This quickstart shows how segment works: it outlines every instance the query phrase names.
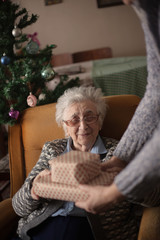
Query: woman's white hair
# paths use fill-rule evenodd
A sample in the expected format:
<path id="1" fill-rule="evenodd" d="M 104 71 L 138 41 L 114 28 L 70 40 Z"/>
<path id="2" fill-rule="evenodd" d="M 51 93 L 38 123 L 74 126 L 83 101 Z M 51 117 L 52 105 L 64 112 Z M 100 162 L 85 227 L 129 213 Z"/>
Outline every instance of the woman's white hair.
<path id="1" fill-rule="evenodd" d="M 62 96 L 61 95 L 57 101 L 56 108 L 56 120 L 59 126 L 63 125 L 65 133 L 66 133 L 65 125 L 63 123 L 63 118 L 64 112 L 66 109 L 67 108 L 74 103 L 81 102 L 87 100 L 88 100 L 92 101 L 95 105 L 97 109 L 97 113 L 99 114 L 99 123 L 101 128 L 107 111 L 107 107 L 108 107 L 105 100 L 101 97 L 103 97 L 103 94 L 100 88 L 90 87 L 85 87 L 81 86 L 79 87 L 75 87 L 67 89 Z"/>

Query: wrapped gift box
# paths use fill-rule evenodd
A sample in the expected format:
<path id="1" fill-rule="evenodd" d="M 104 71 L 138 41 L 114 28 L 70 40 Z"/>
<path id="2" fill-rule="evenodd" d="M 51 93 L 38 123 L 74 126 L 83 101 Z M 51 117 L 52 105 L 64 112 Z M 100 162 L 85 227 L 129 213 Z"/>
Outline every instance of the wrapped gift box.
<path id="1" fill-rule="evenodd" d="M 36 194 L 41 197 L 44 198 L 56 199 L 68 201 L 74 201 L 86 200 L 88 197 L 87 193 L 83 191 L 79 188 L 79 184 L 98 185 L 110 185 L 113 181 L 114 178 L 117 174 L 117 172 L 109 173 L 101 171 L 100 166 L 100 162 L 99 155 L 86 152 L 76 151 L 72 151 L 56 158 L 50 161 L 51 171 L 47 170 L 42 171 L 35 179 L 33 182 L 33 189 Z"/>
<path id="2" fill-rule="evenodd" d="M 69 152 L 69 153 L 59 156 L 51 161 L 50 160 L 51 170 L 51 178 L 53 182 L 72 185 L 76 185 L 80 183 L 84 184 L 88 182 L 92 179 L 100 174 L 100 160 L 99 155 L 90 153 L 89 152 L 73 151 Z"/>

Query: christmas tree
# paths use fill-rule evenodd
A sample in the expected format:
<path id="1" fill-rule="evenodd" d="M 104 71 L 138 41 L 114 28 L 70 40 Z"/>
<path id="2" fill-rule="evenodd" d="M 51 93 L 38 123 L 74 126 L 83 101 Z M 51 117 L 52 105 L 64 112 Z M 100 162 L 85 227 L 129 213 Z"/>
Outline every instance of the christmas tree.
<path id="1" fill-rule="evenodd" d="M 7 124 L 11 125 L 15 124 L 23 110 L 29 107 L 33 107 L 49 103 L 56 102 L 59 96 L 68 88 L 79 85 L 79 78 L 69 80 L 67 75 L 58 76 L 51 65 L 52 50 L 57 46 L 55 44 L 47 45 L 44 49 L 40 49 L 37 37 L 37 33 L 26 35 L 22 30 L 26 27 L 36 22 L 39 17 L 35 14 L 29 15 L 26 9 L 21 7 L 17 4 L 12 3 L 10 0 L 0 0 L 0 57 L 1 61 L 0 68 L 0 124 Z M 54 87 L 48 87 L 52 85 L 52 81 L 54 81 Z"/>

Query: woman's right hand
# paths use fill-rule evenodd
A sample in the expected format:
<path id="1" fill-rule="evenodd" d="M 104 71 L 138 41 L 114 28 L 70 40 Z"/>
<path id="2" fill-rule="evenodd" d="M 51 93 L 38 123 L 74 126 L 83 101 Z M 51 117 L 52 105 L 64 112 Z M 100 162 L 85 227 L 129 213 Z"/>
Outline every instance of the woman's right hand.
<path id="1" fill-rule="evenodd" d="M 50 175 L 51 173 L 49 170 L 45 169 L 39 173 L 35 178 L 33 181 L 33 182 L 31 190 L 31 195 L 34 200 L 39 200 L 39 196 L 35 194 L 33 187 L 34 181 L 36 181 L 38 177 L 39 179 L 40 176 L 43 177 L 47 175 Z"/>
<path id="2" fill-rule="evenodd" d="M 112 207 L 113 207 L 113 205 L 122 200 L 125 198 L 119 191 L 117 187 L 113 182 L 110 186 L 98 186 L 80 185 L 79 187 L 82 191 L 86 192 L 89 197 L 86 200 L 82 201 L 77 201 L 75 204 L 77 207 L 85 209 L 88 212 L 90 212 L 94 214 L 97 214 L 105 211 Z"/>
<path id="3" fill-rule="evenodd" d="M 124 169 L 126 167 L 127 163 L 124 161 L 115 156 L 112 157 L 112 158 L 105 162 L 101 164 L 101 169 L 102 171 L 113 172 L 118 172 L 118 173 Z"/>

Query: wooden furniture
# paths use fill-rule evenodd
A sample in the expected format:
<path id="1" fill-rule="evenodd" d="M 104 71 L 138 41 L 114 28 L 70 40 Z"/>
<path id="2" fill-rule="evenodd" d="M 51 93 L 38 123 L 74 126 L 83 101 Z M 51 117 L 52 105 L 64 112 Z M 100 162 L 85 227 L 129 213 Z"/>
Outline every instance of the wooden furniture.
<path id="1" fill-rule="evenodd" d="M 55 118 L 55 103 L 32 108 L 26 109 L 21 117 L 20 122 L 14 126 L 9 128 L 9 144 L 10 166 L 11 196 L 13 196 L 22 185 L 26 177 L 36 163 L 38 159 L 42 149 L 44 143 L 51 140 L 64 137 L 64 132 L 62 128 L 58 127 Z M 111 137 L 116 139 L 120 139 L 128 124 L 139 102 L 139 97 L 135 96 L 129 96 L 126 95 L 122 96 L 115 96 L 105 97 L 108 102 L 109 106 L 109 110 L 106 119 L 105 119 L 101 133 L 104 136 Z"/>
<path id="2" fill-rule="evenodd" d="M 54 67 L 66 65 L 73 63 L 72 54 L 68 53 L 65 53 L 61 54 L 57 54 L 53 55 L 51 61 L 51 65 Z"/>
<path id="3" fill-rule="evenodd" d="M 73 59 L 73 63 L 81 62 L 86 61 L 101 59 L 107 58 L 111 58 L 112 56 L 112 51 L 110 47 L 103 47 L 105 48 L 101 48 L 89 50 L 77 52 L 72 54 Z"/>
<path id="4" fill-rule="evenodd" d="M 112 51 L 110 47 L 103 47 L 105 48 L 101 48 L 89 50 L 72 53 L 68 53 L 56 54 L 53 55 L 51 61 L 51 65 L 54 67 L 62 66 L 67 65 L 74 63 L 87 61 L 101 59 L 107 58 L 111 58 L 112 56 Z"/>
<path id="5" fill-rule="evenodd" d="M 14 126 L 9 128 L 9 144 L 10 166 L 11 193 L 10 198 L 0 202 L 0 225 L 1 239 L 6 240 L 14 233 L 17 225 L 18 217 L 15 213 L 11 205 L 12 197 L 22 185 L 26 177 L 36 163 L 38 159 L 44 143 L 51 140 L 64 137 L 63 129 L 57 126 L 54 115 L 55 113 L 55 103 L 41 106 L 33 108 L 26 109 L 21 116 L 18 123 Z M 131 95 L 122 95 L 120 96 L 109 96 L 105 98 L 108 103 L 109 107 L 108 113 L 105 119 L 101 133 L 107 137 L 112 137 L 119 140 L 128 125 L 140 100 L 139 97 Z M 151 236 L 148 240 L 158 240 L 160 235 L 160 228 L 156 226 L 156 221 L 152 224 L 153 215 L 155 215 L 155 219 L 160 219 L 160 211 L 159 209 L 152 211 L 152 207 L 147 213 L 146 211 L 143 217 L 138 240 L 147 240 L 146 235 Z"/>

